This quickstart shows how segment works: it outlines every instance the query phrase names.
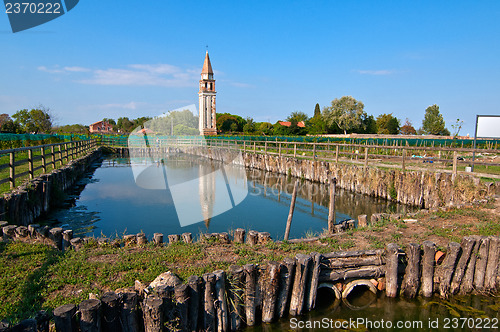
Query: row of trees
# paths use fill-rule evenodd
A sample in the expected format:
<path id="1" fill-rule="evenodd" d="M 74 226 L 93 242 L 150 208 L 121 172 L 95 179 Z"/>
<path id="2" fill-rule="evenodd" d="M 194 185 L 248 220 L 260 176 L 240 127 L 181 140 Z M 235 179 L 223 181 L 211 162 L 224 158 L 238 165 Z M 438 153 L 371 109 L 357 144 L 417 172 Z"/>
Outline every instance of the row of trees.
<path id="1" fill-rule="evenodd" d="M 8 114 L 0 114 L 0 131 L 7 133 L 30 133 L 34 134 L 45 133 L 50 133 L 52 130 L 52 117 L 49 110 L 41 106 L 30 110 L 26 109 L 18 111 L 10 117 Z"/>
<path id="2" fill-rule="evenodd" d="M 365 134 L 415 135 L 419 134 L 436 135 L 450 135 L 449 131 L 445 126 L 445 122 L 439 110 L 439 105 L 431 105 L 425 110 L 424 119 L 421 127 L 417 130 L 408 118 L 402 126 L 400 120 L 391 113 L 381 114 L 376 118 L 372 115 L 368 115 L 364 110 L 364 104 L 350 96 L 345 96 L 339 99 L 334 99 L 329 106 L 325 107 L 321 110 L 319 104 L 315 105 L 313 116 L 309 117 L 306 113 L 298 111 L 293 112 L 285 119 L 292 124 L 288 126 L 281 125 L 279 120 L 275 125 L 267 122 L 254 122 L 252 118 L 243 119 L 239 116 L 226 113 L 217 115 L 217 130 L 222 133 L 241 132 L 248 134 L 271 135 L 340 134 L 354 133 Z M 457 123 L 451 126 L 454 130 L 454 136 L 458 136 L 463 121 L 457 119 Z M 301 122 L 305 122 L 305 127 L 297 126 Z"/>

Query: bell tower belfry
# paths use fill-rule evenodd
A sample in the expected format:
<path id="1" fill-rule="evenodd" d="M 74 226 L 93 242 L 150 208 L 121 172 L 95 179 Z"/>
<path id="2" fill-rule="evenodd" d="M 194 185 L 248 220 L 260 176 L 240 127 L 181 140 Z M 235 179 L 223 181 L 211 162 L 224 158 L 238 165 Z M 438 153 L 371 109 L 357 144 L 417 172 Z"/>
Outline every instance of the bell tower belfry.
<path id="1" fill-rule="evenodd" d="M 217 135 L 216 124 L 216 100 L 215 81 L 213 77 L 213 72 L 208 52 L 207 50 L 201 75 L 199 94 L 199 125 L 200 135 Z"/>

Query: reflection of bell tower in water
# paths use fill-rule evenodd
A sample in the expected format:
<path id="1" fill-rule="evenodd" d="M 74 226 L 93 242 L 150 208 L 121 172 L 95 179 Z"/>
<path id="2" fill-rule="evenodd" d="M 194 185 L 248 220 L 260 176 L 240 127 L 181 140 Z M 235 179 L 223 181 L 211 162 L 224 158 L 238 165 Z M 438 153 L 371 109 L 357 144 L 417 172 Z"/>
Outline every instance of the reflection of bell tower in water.
<path id="1" fill-rule="evenodd" d="M 211 218 L 213 215 L 213 206 L 215 202 L 215 198 L 216 182 L 215 184 L 216 176 L 215 169 L 211 162 L 209 164 L 201 163 L 199 166 L 199 190 L 200 204 L 202 211 L 202 216 L 208 230 L 210 224 Z"/>
<path id="2" fill-rule="evenodd" d="M 213 72 L 209 56 L 207 50 L 201 75 L 199 90 L 199 125 L 200 135 L 217 135 L 216 126 L 216 100 L 215 81 L 213 78 Z"/>

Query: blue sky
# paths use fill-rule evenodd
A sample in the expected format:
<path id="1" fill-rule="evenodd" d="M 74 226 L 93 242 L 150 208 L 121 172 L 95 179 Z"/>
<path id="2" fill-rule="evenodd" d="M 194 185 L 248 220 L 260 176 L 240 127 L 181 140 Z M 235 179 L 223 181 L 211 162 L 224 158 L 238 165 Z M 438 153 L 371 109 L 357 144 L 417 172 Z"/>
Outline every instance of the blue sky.
<path id="1" fill-rule="evenodd" d="M 294 111 L 302 111 L 312 115 L 316 102 L 325 107 L 335 98 L 350 95 L 363 102 L 368 114 L 392 113 L 403 121 L 408 117 L 418 129 L 427 106 L 438 103 L 448 127 L 458 118 L 465 121 L 461 134 L 474 133 L 475 114 L 500 114 L 500 1 L 165 1 L 102 1 L 82 0 L 73 10 L 57 19 L 35 28 L 12 34 L 6 13 L 0 15 L 0 112 L 11 114 L 20 109 L 42 104 L 51 109 L 59 124 L 77 123 L 88 124 L 105 118 L 152 116 L 187 105 L 198 103 L 198 83 L 207 44 L 215 73 L 218 111 L 253 117 L 257 121 L 278 121 Z"/>

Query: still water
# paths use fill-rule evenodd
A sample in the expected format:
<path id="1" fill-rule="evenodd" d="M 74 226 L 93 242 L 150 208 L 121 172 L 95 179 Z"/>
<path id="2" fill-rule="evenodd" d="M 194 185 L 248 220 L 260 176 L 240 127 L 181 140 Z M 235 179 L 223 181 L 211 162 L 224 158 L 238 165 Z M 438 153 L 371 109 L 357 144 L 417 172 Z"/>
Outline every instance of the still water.
<path id="1" fill-rule="evenodd" d="M 165 235 L 191 232 L 195 236 L 202 232 L 226 232 L 238 228 L 251 229 L 269 232 L 274 239 L 283 239 L 295 179 L 263 171 L 246 169 L 242 167 L 183 154 L 167 156 L 163 161 L 152 162 L 145 159 L 108 157 L 95 163 L 84 178 L 79 181 L 61 208 L 50 214 L 46 220 L 74 230 L 75 236 L 89 235 L 110 237 L 143 232 L 150 238 L 156 231 Z M 327 225 L 329 194 L 329 186 L 308 181 L 300 181 L 290 237 L 295 238 L 323 232 Z M 336 221 L 340 222 L 346 219 L 355 218 L 360 214 L 370 215 L 377 212 L 404 212 L 413 208 L 391 202 L 337 189 L 336 202 Z"/>

